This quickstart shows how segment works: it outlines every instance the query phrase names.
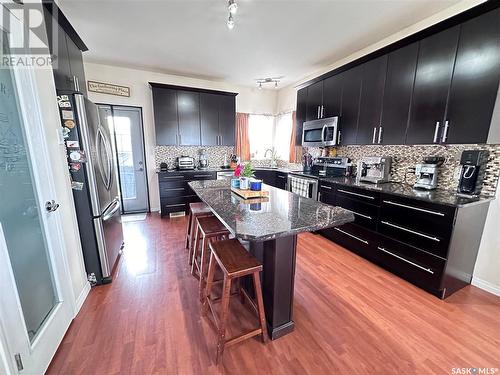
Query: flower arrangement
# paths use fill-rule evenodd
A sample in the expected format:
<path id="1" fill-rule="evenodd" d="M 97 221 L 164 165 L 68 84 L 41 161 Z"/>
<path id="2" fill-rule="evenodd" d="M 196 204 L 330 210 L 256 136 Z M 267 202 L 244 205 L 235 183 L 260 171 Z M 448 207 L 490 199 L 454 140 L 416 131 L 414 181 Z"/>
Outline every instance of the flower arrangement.
<path id="1" fill-rule="evenodd" d="M 249 178 L 253 176 L 254 174 L 253 168 L 251 164 L 252 163 L 247 163 L 246 165 L 238 164 L 234 172 L 234 176 L 237 177 L 245 177 Z"/>

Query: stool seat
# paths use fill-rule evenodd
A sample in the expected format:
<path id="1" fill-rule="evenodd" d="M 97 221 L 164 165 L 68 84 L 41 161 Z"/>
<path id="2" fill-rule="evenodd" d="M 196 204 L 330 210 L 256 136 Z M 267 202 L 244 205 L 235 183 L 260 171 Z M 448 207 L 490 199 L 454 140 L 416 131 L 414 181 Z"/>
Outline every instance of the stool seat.
<path id="1" fill-rule="evenodd" d="M 202 217 L 198 218 L 199 228 L 204 236 L 208 235 L 213 236 L 227 234 L 229 233 L 228 229 L 214 216 L 209 216 L 207 217 Z"/>
<path id="2" fill-rule="evenodd" d="M 214 242 L 210 245 L 212 251 L 223 271 L 229 275 L 235 277 L 262 271 L 262 266 L 255 257 L 250 254 L 241 244 L 237 239 L 231 239 L 229 240 Z"/>
<path id="3" fill-rule="evenodd" d="M 210 214 L 212 213 L 211 208 L 210 210 L 209 206 L 202 202 L 194 202 L 189 204 L 189 207 L 192 214 L 198 216 L 196 215 Z"/>

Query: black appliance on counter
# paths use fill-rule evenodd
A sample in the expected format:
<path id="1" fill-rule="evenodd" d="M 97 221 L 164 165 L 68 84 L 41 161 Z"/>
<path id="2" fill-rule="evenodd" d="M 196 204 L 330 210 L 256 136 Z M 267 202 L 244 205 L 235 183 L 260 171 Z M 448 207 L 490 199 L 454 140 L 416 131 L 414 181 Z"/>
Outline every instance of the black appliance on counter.
<path id="1" fill-rule="evenodd" d="M 346 171 L 350 163 L 349 159 L 344 157 L 318 157 L 314 160 L 311 173 L 318 176 L 323 177 L 341 177 L 346 175 Z"/>
<path id="2" fill-rule="evenodd" d="M 123 245 L 123 236 L 121 218 L 121 203 L 119 192 L 114 148 L 106 109 L 98 107 L 80 92 L 66 91 L 58 91 L 58 102 L 65 140 L 73 194 L 85 266 L 89 281 L 93 284 L 102 284 L 112 282 L 112 271 Z"/>
<path id="3" fill-rule="evenodd" d="M 457 191 L 459 194 L 472 195 L 477 195 L 481 192 L 486 166 L 489 156 L 489 152 L 486 150 L 466 150 L 462 152 L 460 163 L 461 165 L 460 179 Z"/>

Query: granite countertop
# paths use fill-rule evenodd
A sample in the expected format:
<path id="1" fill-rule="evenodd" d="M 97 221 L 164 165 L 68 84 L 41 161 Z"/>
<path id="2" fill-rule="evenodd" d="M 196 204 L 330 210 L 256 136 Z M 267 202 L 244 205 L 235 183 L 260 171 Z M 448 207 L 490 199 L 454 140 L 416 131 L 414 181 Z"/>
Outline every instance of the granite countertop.
<path id="1" fill-rule="evenodd" d="M 414 189 L 412 185 L 395 182 L 390 182 L 381 184 L 377 184 L 362 182 L 358 182 L 355 178 L 341 177 L 323 177 L 318 180 L 323 181 L 341 185 L 357 187 L 377 192 L 391 194 L 438 204 L 442 204 L 455 207 L 460 207 L 473 204 L 485 203 L 494 200 L 494 196 L 465 197 L 458 194 L 452 191 L 441 189 L 437 189 L 429 191 Z"/>
<path id="2" fill-rule="evenodd" d="M 262 189 L 269 190 L 269 196 L 267 202 L 257 203 L 248 203 L 230 190 L 230 180 L 206 180 L 204 181 L 193 181 L 188 184 L 200 198 L 204 202 L 211 208 L 214 213 L 235 236 L 244 240 L 259 241 L 270 240 L 280 237 L 337 226 L 353 221 L 355 216 L 349 211 L 339 207 L 335 207 L 276 188 L 264 184 Z"/>

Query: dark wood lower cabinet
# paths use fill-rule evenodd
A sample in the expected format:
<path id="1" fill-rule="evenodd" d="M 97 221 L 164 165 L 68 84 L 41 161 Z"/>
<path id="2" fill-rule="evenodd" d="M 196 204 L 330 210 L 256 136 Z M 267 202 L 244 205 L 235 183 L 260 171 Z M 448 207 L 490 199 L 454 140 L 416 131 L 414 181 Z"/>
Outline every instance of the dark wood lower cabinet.
<path id="1" fill-rule="evenodd" d="M 325 203 L 342 207 L 352 211 L 355 216 L 355 221 L 345 225 L 320 231 L 323 236 L 388 270 L 440 298 L 445 298 L 456 291 L 470 284 L 489 205 L 487 202 L 456 207 L 403 197 L 391 194 L 380 193 L 344 185 L 326 184 L 320 182 L 320 200 Z"/>
<path id="2" fill-rule="evenodd" d="M 174 212 L 188 212 L 190 203 L 199 201 L 199 199 L 189 186 L 187 182 L 198 180 L 215 180 L 217 176 L 216 172 L 202 171 L 177 171 L 173 172 L 158 173 L 160 199 L 161 213 L 162 218 Z"/>

